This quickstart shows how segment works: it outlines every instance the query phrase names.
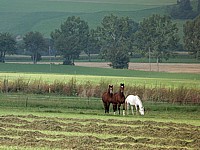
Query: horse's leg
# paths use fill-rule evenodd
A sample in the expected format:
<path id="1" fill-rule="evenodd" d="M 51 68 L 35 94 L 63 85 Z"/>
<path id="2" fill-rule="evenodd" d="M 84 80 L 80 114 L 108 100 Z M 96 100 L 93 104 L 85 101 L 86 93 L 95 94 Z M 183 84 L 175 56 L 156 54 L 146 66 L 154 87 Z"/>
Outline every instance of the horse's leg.
<path id="1" fill-rule="evenodd" d="M 136 113 L 137 115 L 138 109 L 137 104 L 136 106 L 135 104 Z"/>
<path id="2" fill-rule="evenodd" d="M 133 106 L 132 104 L 131 107 L 132 115 L 134 115 Z"/>
<path id="3" fill-rule="evenodd" d="M 107 113 L 107 103 L 105 101 L 104 104 L 105 113 Z"/>
<path id="4" fill-rule="evenodd" d="M 129 115 L 129 103 L 126 104 L 127 110 L 127 115 Z"/>
<path id="5" fill-rule="evenodd" d="M 121 104 L 119 102 L 118 106 L 119 116 L 120 114 L 120 108 Z"/>
<path id="6" fill-rule="evenodd" d="M 110 104 L 108 101 L 107 106 L 107 111 L 109 114 L 109 110 Z"/>
<path id="7" fill-rule="evenodd" d="M 117 106 L 117 104 L 113 103 L 113 108 L 114 116 L 116 114 Z"/>
<path id="8" fill-rule="evenodd" d="M 123 103 L 123 116 L 125 116 L 125 103 Z"/>

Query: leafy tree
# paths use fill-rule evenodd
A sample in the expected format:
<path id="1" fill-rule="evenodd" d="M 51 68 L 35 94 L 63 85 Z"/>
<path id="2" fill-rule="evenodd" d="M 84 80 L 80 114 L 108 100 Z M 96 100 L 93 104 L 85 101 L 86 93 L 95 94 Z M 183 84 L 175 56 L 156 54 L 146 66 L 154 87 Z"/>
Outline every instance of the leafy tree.
<path id="1" fill-rule="evenodd" d="M 3 62 L 4 64 L 5 60 L 5 55 L 8 54 L 13 54 L 15 52 L 16 48 L 16 42 L 14 38 L 13 39 L 12 35 L 6 32 L 7 33 L 0 33 L 0 62 Z"/>
<path id="2" fill-rule="evenodd" d="M 111 66 L 114 68 L 128 68 L 129 58 L 129 51 L 131 50 L 132 46 L 132 37 L 133 33 L 137 31 L 138 24 L 136 23 L 132 20 L 127 17 L 122 17 L 120 18 L 116 16 L 112 15 L 108 16 L 105 16 L 102 21 L 101 26 L 97 30 L 101 33 L 100 37 L 101 43 L 101 55 L 107 60 L 111 62 Z"/>
<path id="3" fill-rule="evenodd" d="M 46 43 L 44 38 L 42 34 L 39 32 L 29 32 L 23 37 L 24 43 L 24 45 L 26 49 L 27 50 L 31 52 L 31 57 L 33 61 L 34 65 L 35 64 L 39 61 L 41 60 L 41 53 L 42 51 L 46 51 L 48 48 L 47 43 Z"/>
<path id="4" fill-rule="evenodd" d="M 135 35 L 135 39 L 137 47 L 150 55 L 150 53 L 154 55 L 155 56 L 157 60 L 157 64 L 162 61 L 163 58 L 168 59 L 173 48 L 177 46 L 179 40 L 178 35 L 178 29 L 176 26 L 176 24 L 173 24 L 171 20 L 168 16 L 153 15 L 148 18 L 143 19 L 143 21 L 139 24 L 139 28 Z"/>
<path id="5" fill-rule="evenodd" d="M 90 55 L 93 54 L 99 54 L 100 48 L 101 48 L 100 45 L 98 32 L 93 29 L 91 29 L 89 33 L 87 44 L 87 48 L 83 51 L 89 56 L 89 62 L 90 60 Z"/>
<path id="6" fill-rule="evenodd" d="M 59 53 L 59 54 L 63 56 L 65 60 L 64 60 L 63 64 L 69 65 L 74 64 L 74 59 L 79 57 L 80 53 L 84 50 L 87 49 L 87 44 L 89 32 L 89 27 L 87 23 L 79 17 L 71 16 L 73 17 L 68 17 L 68 19 L 62 24 L 61 25 L 60 29 L 56 29 L 55 31 L 51 33 L 51 38 L 53 39 L 55 48 Z"/>
<path id="7" fill-rule="evenodd" d="M 199 16 L 192 21 L 187 21 L 186 24 L 185 24 L 183 29 L 184 33 L 184 47 L 190 51 L 191 53 L 195 55 L 196 59 L 200 59 L 200 46 L 199 48 L 200 42 L 200 16 Z"/>
<path id="8" fill-rule="evenodd" d="M 171 17 L 175 19 L 192 19 L 196 17 L 197 15 L 197 13 L 193 11 L 193 9 L 191 5 L 190 0 L 177 0 L 177 5 L 173 7 L 172 8 L 170 12 Z"/>
<path id="9" fill-rule="evenodd" d="M 200 0 L 198 0 L 197 8 L 197 12 L 200 13 Z"/>

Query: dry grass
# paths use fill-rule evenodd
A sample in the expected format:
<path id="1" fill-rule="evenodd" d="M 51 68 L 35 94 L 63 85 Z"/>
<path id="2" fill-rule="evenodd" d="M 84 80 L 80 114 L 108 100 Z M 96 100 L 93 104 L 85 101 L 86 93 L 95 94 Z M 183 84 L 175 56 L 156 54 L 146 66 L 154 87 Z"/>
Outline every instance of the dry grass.
<path id="1" fill-rule="evenodd" d="M 151 71 L 169 72 L 184 73 L 196 73 L 200 74 L 200 64 L 195 64 L 177 63 L 163 63 L 159 64 L 159 70 L 156 63 L 151 63 Z M 102 63 L 96 62 L 76 62 L 75 65 L 80 66 L 101 67 L 99 68 L 110 68 L 109 63 L 110 62 L 100 62 Z M 133 70 L 137 70 L 150 71 L 150 64 L 148 63 L 129 63 L 129 69 Z"/>

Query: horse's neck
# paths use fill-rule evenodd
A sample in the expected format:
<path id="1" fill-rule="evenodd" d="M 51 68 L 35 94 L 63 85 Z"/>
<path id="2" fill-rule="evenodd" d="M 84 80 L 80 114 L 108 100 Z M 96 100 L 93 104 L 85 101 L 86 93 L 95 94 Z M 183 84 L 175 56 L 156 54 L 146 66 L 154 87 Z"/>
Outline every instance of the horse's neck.
<path id="1" fill-rule="evenodd" d="M 111 91 L 109 89 L 107 93 L 108 93 L 108 95 L 112 96 L 114 94 L 109 92 Z"/>
<path id="2" fill-rule="evenodd" d="M 124 92 L 121 92 L 119 89 L 119 93 L 121 97 L 124 96 Z"/>
<path id="3" fill-rule="evenodd" d="M 144 107 L 143 106 L 141 101 L 139 100 L 141 99 L 138 99 L 137 104 L 139 107 L 140 108 Z"/>

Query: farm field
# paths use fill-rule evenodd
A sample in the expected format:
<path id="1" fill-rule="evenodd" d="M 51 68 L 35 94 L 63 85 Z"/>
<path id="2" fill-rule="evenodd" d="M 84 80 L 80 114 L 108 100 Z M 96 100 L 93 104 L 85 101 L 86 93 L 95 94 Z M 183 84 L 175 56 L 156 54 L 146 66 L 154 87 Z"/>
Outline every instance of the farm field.
<path id="1" fill-rule="evenodd" d="M 158 111 L 148 111 L 145 116 L 134 115 L 124 116 L 104 115 L 103 110 L 77 109 L 62 109 L 62 111 L 58 108 L 53 111 L 49 107 L 48 109 L 36 108 L 18 108 L 2 107 L 0 113 L 0 149 L 69 149 L 149 149 L 198 149 L 200 145 L 200 124 L 199 111 L 195 112 L 188 112 L 183 110 L 179 111 L 166 111 L 162 110 Z"/>
<path id="2" fill-rule="evenodd" d="M 101 98 L 85 97 L 78 96 L 72 97 L 64 95 L 54 94 L 29 94 L 22 92 L 6 93 L 0 92 L 0 149 L 20 149 L 29 150 L 65 149 L 131 149 L 145 149 L 149 150 L 158 149 L 198 149 L 200 146 L 200 109 L 199 104 L 194 105 L 176 104 L 161 102 L 147 101 L 143 101 L 145 109 L 145 115 L 141 116 L 137 114 L 125 116 L 119 115 L 114 115 L 110 106 L 110 114 L 105 115 Z M 123 80 L 126 85 L 143 85 L 151 87 L 155 86 L 164 87 L 170 86 L 175 87 L 185 87 L 195 89 L 199 89 L 199 74 L 189 73 L 178 73 L 150 72 L 131 70 L 119 70 L 107 68 L 88 67 L 80 66 L 67 66 L 52 64 L 39 64 L 35 65 L 29 64 L 0 64 L 0 83 L 2 84 L 6 80 L 18 83 L 21 79 L 29 82 L 37 80 L 40 84 L 44 82 L 51 83 L 58 81 L 68 83 L 68 80 L 75 78 L 81 84 L 90 82 L 97 85 L 104 81 L 105 85 L 111 82 L 118 85 Z M 126 92 L 130 89 L 126 88 Z"/>
<path id="3" fill-rule="evenodd" d="M 78 66 L 68 66 L 52 64 L 53 65 L 45 64 L 39 64 L 35 65 L 31 64 L 13 64 L 9 63 L 7 64 L 0 64 L 0 78 L 3 83 L 4 78 L 12 81 L 22 80 L 27 81 L 32 81 L 36 80 L 41 83 L 43 82 L 52 83 L 56 81 L 60 82 L 61 81 L 67 83 L 73 78 L 75 79 L 78 84 L 83 84 L 88 82 L 88 81 L 92 84 L 96 85 L 102 82 L 109 84 L 111 83 L 115 85 L 123 82 L 127 85 L 133 86 L 134 85 L 144 85 L 147 87 L 152 87 L 156 86 L 165 87 L 181 87 L 179 86 L 194 88 L 200 88 L 200 78 L 199 74 L 189 73 L 178 73 L 156 72 L 149 72 L 133 70 L 124 70 L 122 71 L 117 69 L 105 68 L 92 67 Z"/>
<path id="4" fill-rule="evenodd" d="M 151 63 L 151 71 L 158 71 L 159 68 L 160 73 L 161 72 L 165 72 L 178 73 L 196 73 L 200 74 L 200 64 L 177 63 L 160 63 L 158 69 L 156 63 Z M 150 64 L 148 63 L 129 63 L 129 69 L 132 70 L 150 71 Z M 106 63 L 100 62 L 102 63 L 94 62 L 76 62 L 75 65 L 79 66 L 96 67 L 105 68 L 109 68 L 111 67 L 107 65 L 109 64 L 105 62 Z"/>
<path id="5" fill-rule="evenodd" d="M 111 0 L 107 1 L 97 0 L 39 0 L 30 0 L 28 1 L 24 0 L 20 0 L 10 1 L 0 0 L 1 5 L 0 6 L 0 30 L 4 32 L 10 32 L 14 34 L 23 36 L 27 32 L 34 31 L 38 31 L 45 35 L 45 37 L 49 37 L 51 32 L 58 28 L 62 22 L 63 22 L 70 16 L 78 16 L 87 21 L 90 27 L 94 28 L 99 25 L 105 15 L 109 15 L 112 13 L 116 15 L 123 16 L 128 16 L 139 22 L 143 17 L 146 17 L 154 13 L 158 13 L 162 14 L 166 13 L 165 9 L 161 8 L 169 5 L 176 4 L 176 0 L 164 0 L 160 1 L 156 0 L 149 0 L 148 2 L 144 0 L 124 0 L 123 2 L 119 0 Z"/>

